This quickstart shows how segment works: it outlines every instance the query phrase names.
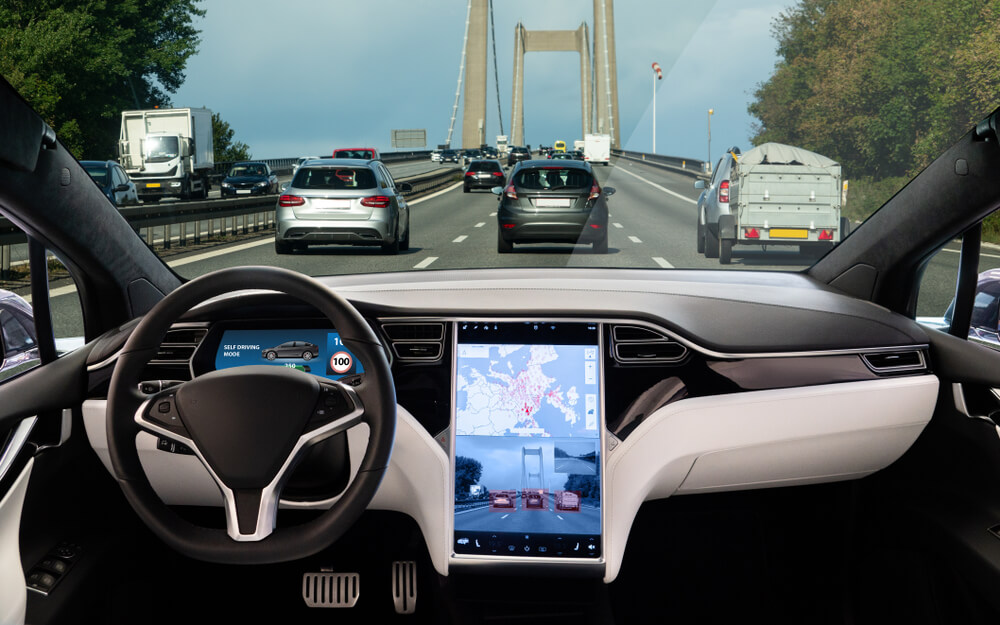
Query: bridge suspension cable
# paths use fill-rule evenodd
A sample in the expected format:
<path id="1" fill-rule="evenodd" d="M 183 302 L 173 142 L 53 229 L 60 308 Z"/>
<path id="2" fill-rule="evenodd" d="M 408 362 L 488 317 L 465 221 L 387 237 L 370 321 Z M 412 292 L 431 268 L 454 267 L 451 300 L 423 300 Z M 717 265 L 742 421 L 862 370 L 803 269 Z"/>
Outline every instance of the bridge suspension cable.
<path id="1" fill-rule="evenodd" d="M 472 4 L 473 0 L 469 0 L 467 10 L 467 15 L 465 27 L 465 32 L 462 47 L 462 52 L 457 82 L 456 92 L 454 102 L 453 109 L 450 121 L 450 126 L 445 144 L 450 148 L 457 114 L 465 66 L 467 45 L 470 27 Z"/>
<path id="2" fill-rule="evenodd" d="M 495 33 L 493 10 L 493 0 L 489 0 L 490 26 L 490 32 L 492 43 L 492 51 L 494 68 L 495 86 L 497 101 L 500 135 L 504 135 L 503 122 L 497 65 L 497 59 Z"/>

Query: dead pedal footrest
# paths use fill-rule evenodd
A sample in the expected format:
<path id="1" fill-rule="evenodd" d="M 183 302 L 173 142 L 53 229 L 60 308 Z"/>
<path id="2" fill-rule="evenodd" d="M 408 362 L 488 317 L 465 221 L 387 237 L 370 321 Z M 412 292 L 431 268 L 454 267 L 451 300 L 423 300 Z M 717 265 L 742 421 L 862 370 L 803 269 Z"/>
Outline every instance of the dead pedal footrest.
<path id="1" fill-rule="evenodd" d="M 313 608 L 349 608 L 354 607 L 358 600 L 360 591 L 360 575 L 356 573 L 317 572 L 319 573 L 303 573 L 302 595 L 307 606 Z"/>

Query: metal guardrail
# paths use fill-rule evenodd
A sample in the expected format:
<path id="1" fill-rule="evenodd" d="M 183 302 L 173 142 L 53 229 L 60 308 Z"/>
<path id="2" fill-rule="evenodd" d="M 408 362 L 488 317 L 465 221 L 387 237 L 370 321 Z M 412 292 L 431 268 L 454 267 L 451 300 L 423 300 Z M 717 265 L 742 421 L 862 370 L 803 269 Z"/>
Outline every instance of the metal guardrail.
<path id="1" fill-rule="evenodd" d="M 285 158 L 265 159 L 246 159 L 242 161 L 215 162 L 211 177 L 213 185 L 219 183 L 226 175 L 232 165 L 238 162 L 245 162 L 249 161 L 266 163 L 277 175 L 290 174 L 293 166 L 297 161 L 299 157 L 289 157 Z M 421 150 L 419 151 L 397 151 L 381 153 L 381 161 L 386 162 L 402 162 L 416 160 L 425 160 L 429 158 L 431 150 Z"/>
<path id="2" fill-rule="evenodd" d="M 201 242 L 203 228 L 201 222 L 208 222 L 207 235 L 244 234 L 270 228 L 274 226 L 274 212 L 278 195 L 260 196 L 190 202 L 160 203 L 118 208 L 120 213 L 137 231 L 146 230 L 144 236 L 147 243 L 157 242 L 167 249 L 174 244 L 185 247 L 190 239 L 195 245 Z M 413 197 L 433 191 L 452 182 L 461 170 L 457 167 L 448 167 L 426 173 L 397 178 L 396 182 L 409 182 L 414 189 L 407 197 Z M 25 243 L 26 237 L 22 231 L 5 219 L 0 218 L 0 274 L 10 270 L 12 260 L 10 246 Z M 184 224 L 195 222 L 194 233 L 189 235 Z M 153 228 L 162 228 L 162 237 L 154 239 Z M 174 225 L 181 225 L 178 233 L 174 233 Z"/>
<path id="3" fill-rule="evenodd" d="M 612 150 L 612 154 L 632 160 L 639 161 L 659 167 L 694 177 L 710 177 L 711 173 L 708 162 L 695 159 L 624 150 Z"/>

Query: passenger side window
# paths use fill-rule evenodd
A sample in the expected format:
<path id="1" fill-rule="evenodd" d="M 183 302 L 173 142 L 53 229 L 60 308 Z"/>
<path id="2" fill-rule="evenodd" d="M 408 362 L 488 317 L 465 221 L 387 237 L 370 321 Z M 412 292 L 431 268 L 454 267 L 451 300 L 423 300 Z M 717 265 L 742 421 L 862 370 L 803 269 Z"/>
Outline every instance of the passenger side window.
<path id="1" fill-rule="evenodd" d="M 1000 227 L 1000 213 L 995 213 L 984 219 L 975 290 L 972 296 L 970 324 L 967 339 L 1000 351 Z M 949 333 L 954 317 L 963 239 L 956 239 L 949 242 L 934 255 L 927 264 L 921 281 L 916 310 L 916 320 L 927 327 Z"/>
<path id="2" fill-rule="evenodd" d="M 387 188 L 395 190 L 395 184 L 393 179 L 390 173 L 384 166 L 380 166 L 380 168 L 384 173 L 386 180 L 388 184 Z"/>

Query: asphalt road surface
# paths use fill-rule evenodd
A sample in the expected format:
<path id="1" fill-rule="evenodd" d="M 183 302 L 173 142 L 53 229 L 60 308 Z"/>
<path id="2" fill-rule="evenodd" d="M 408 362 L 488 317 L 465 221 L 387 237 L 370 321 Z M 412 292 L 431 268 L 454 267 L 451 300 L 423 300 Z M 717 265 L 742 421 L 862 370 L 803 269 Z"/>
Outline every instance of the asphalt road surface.
<path id="1" fill-rule="evenodd" d="M 516 508 L 492 510 L 486 506 L 456 513 L 455 520 L 455 529 L 456 535 L 462 531 L 539 533 L 550 534 L 599 534 L 601 525 L 600 509 L 583 505 L 579 511 L 556 511 L 554 494 L 548 494 L 547 510 L 524 509 L 524 502 L 522 498 L 515 499 Z"/>
<path id="2" fill-rule="evenodd" d="M 725 268 L 717 261 L 698 254 L 695 247 L 697 190 L 692 187 L 694 178 L 621 158 L 614 166 L 594 168 L 601 185 L 618 190 L 610 199 L 609 247 L 608 254 L 594 254 L 589 245 L 549 244 L 516 245 L 512 254 L 497 253 L 497 197 L 487 190 L 464 194 L 460 182 L 432 195 L 411 201 L 411 249 L 396 256 L 383 255 L 377 247 L 332 246 L 310 247 L 307 252 L 277 256 L 271 236 L 168 258 L 168 263 L 181 277 L 192 278 L 231 265 L 277 265 L 313 275 L 493 267 L 613 267 L 667 269 L 674 268 L 703 268 L 732 271 L 747 270 L 804 271 L 814 260 L 791 249 L 734 248 L 733 263 Z M 957 244 L 950 244 L 931 261 L 924 276 L 918 307 L 918 315 L 942 316 L 953 294 L 959 254 Z M 54 311 L 62 337 L 83 332 L 73 288 L 54 292 Z M 980 270 L 1000 266 L 1000 248 L 985 248 Z M 417 168 L 438 168 L 439 164 L 428 161 L 405 164 Z"/>

